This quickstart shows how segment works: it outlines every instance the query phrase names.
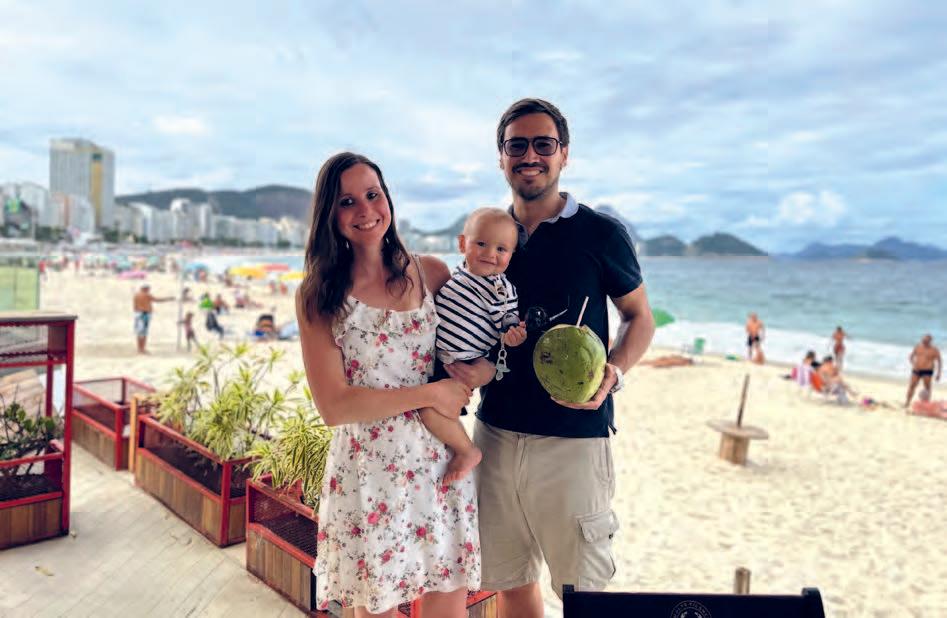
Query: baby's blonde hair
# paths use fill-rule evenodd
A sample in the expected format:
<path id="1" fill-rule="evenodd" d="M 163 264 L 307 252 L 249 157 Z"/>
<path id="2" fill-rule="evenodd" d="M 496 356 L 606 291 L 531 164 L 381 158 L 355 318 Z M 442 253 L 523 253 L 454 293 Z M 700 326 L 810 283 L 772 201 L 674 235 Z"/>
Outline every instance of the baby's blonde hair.
<path id="1" fill-rule="evenodd" d="M 500 222 L 508 222 L 515 231 L 517 229 L 515 219 L 506 211 L 502 209 L 493 207 L 483 207 L 477 209 L 470 213 L 465 222 L 462 234 L 469 235 L 475 225 L 484 219 Z"/>

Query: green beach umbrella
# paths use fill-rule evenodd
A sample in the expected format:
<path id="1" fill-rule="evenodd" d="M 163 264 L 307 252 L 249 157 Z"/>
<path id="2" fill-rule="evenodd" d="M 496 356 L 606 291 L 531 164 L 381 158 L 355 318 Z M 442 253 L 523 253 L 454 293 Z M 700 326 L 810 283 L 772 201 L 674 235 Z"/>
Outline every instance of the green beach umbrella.
<path id="1" fill-rule="evenodd" d="M 676 320 L 671 314 L 664 310 L 659 308 L 653 308 L 652 312 L 655 322 L 656 327 L 660 328 L 661 327 L 672 323 Z"/>

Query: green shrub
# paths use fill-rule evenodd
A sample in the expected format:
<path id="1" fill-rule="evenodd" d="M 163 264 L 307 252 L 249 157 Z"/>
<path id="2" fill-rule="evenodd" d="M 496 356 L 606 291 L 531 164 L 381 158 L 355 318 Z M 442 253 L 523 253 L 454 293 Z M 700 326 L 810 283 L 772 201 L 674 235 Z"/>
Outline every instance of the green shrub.
<path id="1" fill-rule="evenodd" d="M 302 400 L 299 393 L 303 372 L 294 371 L 289 373 L 286 386 L 266 391 L 263 386 L 266 378 L 272 375 L 284 352 L 278 349 L 253 347 L 242 342 L 232 347 L 224 345 L 214 348 L 199 346 L 197 361 L 190 368 L 175 368 L 168 389 L 154 396 L 157 419 L 206 447 L 224 460 L 244 457 L 257 439 L 269 437 L 269 430 L 275 419 L 292 413 Z"/>

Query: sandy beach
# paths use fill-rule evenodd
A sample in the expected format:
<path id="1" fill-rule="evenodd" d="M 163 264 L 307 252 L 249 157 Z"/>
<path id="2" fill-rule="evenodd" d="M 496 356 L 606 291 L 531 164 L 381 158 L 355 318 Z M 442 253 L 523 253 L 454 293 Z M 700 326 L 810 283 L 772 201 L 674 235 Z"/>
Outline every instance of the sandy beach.
<path id="1" fill-rule="evenodd" d="M 751 569 L 753 593 L 796 593 L 809 585 L 821 589 L 828 616 L 947 616 L 947 519 L 944 515 L 947 422 L 910 416 L 897 406 L 904 399 L 905 383 L 859 376 L 848 379 L 858 393 L 897 405 L 893 408 L 839 407 L 781 377 L 788 369 L 706 357 L 693 366 L 662 369 L 643 367 L 632 369 L 617 400 L 616 420 L 619 430 L 612 440 L 618 487 L 614 507 L 622 524 L 614 545 L 618 569 L 610 590 L 730 592 L 736 567 Z M 142 282 L 69 272 L 51 273 L 42 288 L 42 307 L 77 313 L 76 380 L 125 374 L 160 386 L 172 368 L 188 362 L 189 353 L 176 349 L 178 309 L 175 301 L 156 305 L 146 356 L 136 354 L 133 332 L 132 295 Z M 752 443 L 747 467 L 736 466 L 717 458 L 719 435 L 705 424 L 712 419 L 735 419 L 745 374 L 751 378 L 743 423 L 765 428 L 770 440 Z M 264 309 L 234 310 L 221 318 L 230 342 L 243 339 L 259 313 L 275 307 L 277 324 L 293 318 L 292 296 L 271 295 L 263 286 L 251 288 L 251 297 L 263 303 Z M 172 275 L 158 274 L 148 277 L 155 297 L 178 296 L 178 282 Z M 220 284 L 189 284 L 195 297 L 207 291 L 232 303 L 234 295 Z M 283 342 L 287 367 L 303 368 L 297 342 Z M 194 322 L 201 342 L 211 339 L 199 315 Z M 550 615 L 556 615 L 558 603 L 545 587 Z M 935 385 L 935 399 L 944 397 L 945 386 Z M 669 351 L 651 350 L 649 358 Z"/>

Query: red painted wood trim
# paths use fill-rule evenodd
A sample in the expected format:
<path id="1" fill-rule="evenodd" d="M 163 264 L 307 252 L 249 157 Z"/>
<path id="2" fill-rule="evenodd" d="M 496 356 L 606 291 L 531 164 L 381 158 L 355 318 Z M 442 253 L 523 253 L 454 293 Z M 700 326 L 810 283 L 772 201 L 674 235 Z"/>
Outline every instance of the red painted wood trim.
<path id="1" fill-rule="evenodd" d="M 15 459 L 0 461 L 0 468 L 9 467 L 17 467 L 25 464 L 60 460 L 64 459 L 64 451 L 62 443 L 57 440 L 50 441 L 48 447 L 58 452 Z"/>
<path id="2" fill-rule="evenodd" d="M 232 473 L 232 465 L 228 463 L 223 464 L 221 488 L 221 512 L 222 516 L 219 530 L 221 543 L 227 543 L 228 541 L 230 515 L 230 496 Z"/>
<path id="3" fill-rule="evenodd" d="M 295 559 L 309 567 L 310 569 L 314 568 L 315 558 L 303 552 L 277 535 L 261 524 L 256 522 L 250 522 L 247 528 L 247 534 L 252 531 L 278 547 L 283 551 L 289 554 Z"/>
<path id="4" fill-rule="evenodd" d="M 70 527 L 71 456 L 71 442 L 72 438 L 71 417 L 68 411 L 72 409 L 73 401 L 74 371 L 75 327 L 75 320 L 58 323 L 66 325 L 66 355 L 64 394 L 65 398 L 63 410 L 64 422 L 64 453 L 62 475 L 62 485 L 63 489 L 61 529 L 64 534 L 68 534 Z"/>
<path id="5" fill-rule="evenodd" d="M 101 433 L 105 434 L 114 440 L 117 438 L 116 432 L 112 429 L 107 427 L 96 420 L 76 409 L 72 409 L 72 414 L 79 418 L 83 422 L 91 426 L 92 429 Z"/>
<path id="6" fill-rule="evenodd" d="M 254 489 L 271 498 L 278 501 L 286 507 L 318 524 L 318 516 L 313 509 L 308 507 L 299 501 L 295 501 L 287 500 L 283 494 L 278 490 L 274 489 L 269 483 L 272 476 L 268 474 L 263 476 L 258 481 L 248 480 L 248 486 L 252 485 Z"/>
<path id="7" fill-rule="evenodd" d="M 161 423 L 155 418 L 151 416 L 143 416 L 139 415 L 139 423 L 149 425 L 154 429 L 178 441 L 215 462 L 221 465 L 227 464 L 238 465 L 242 465 L 251 461 L 252 457 L 245 457 L 238 459 L 224 460 L 204 446 L 189 438 L 170 427 Z M 143 435 L 143 432 L 139 432 L 138 436 Z"/>
<path id="8" fill-rule="evenodd" d="M 468 597 L 466 607 L 468 608 L 475 604 L 480 602 L 494 595 L 496 593 L 493 591 L 480 591 Z"/>
<path id="9" fill-rule="evenodd" d="M 192 487 L 198 490 L 210 498 L 220 503 L 222 502 L 221 495 L 214 493 L 195 480 L 191 478 L 150 451 L 145 447 L 138 446 L 137 451 L 148 458 L 154 463 Z M 225 509 L 223 504 L 221 504 L 222 510 L 222 514 Z"/>
<path id="10" fill-rule="evenodd" d="M 29 504 L 57 499 L 63 496 L 63 491 L 57 491 L 7 501 L 0 501 L 0 510 L 6 509 Z"/>

